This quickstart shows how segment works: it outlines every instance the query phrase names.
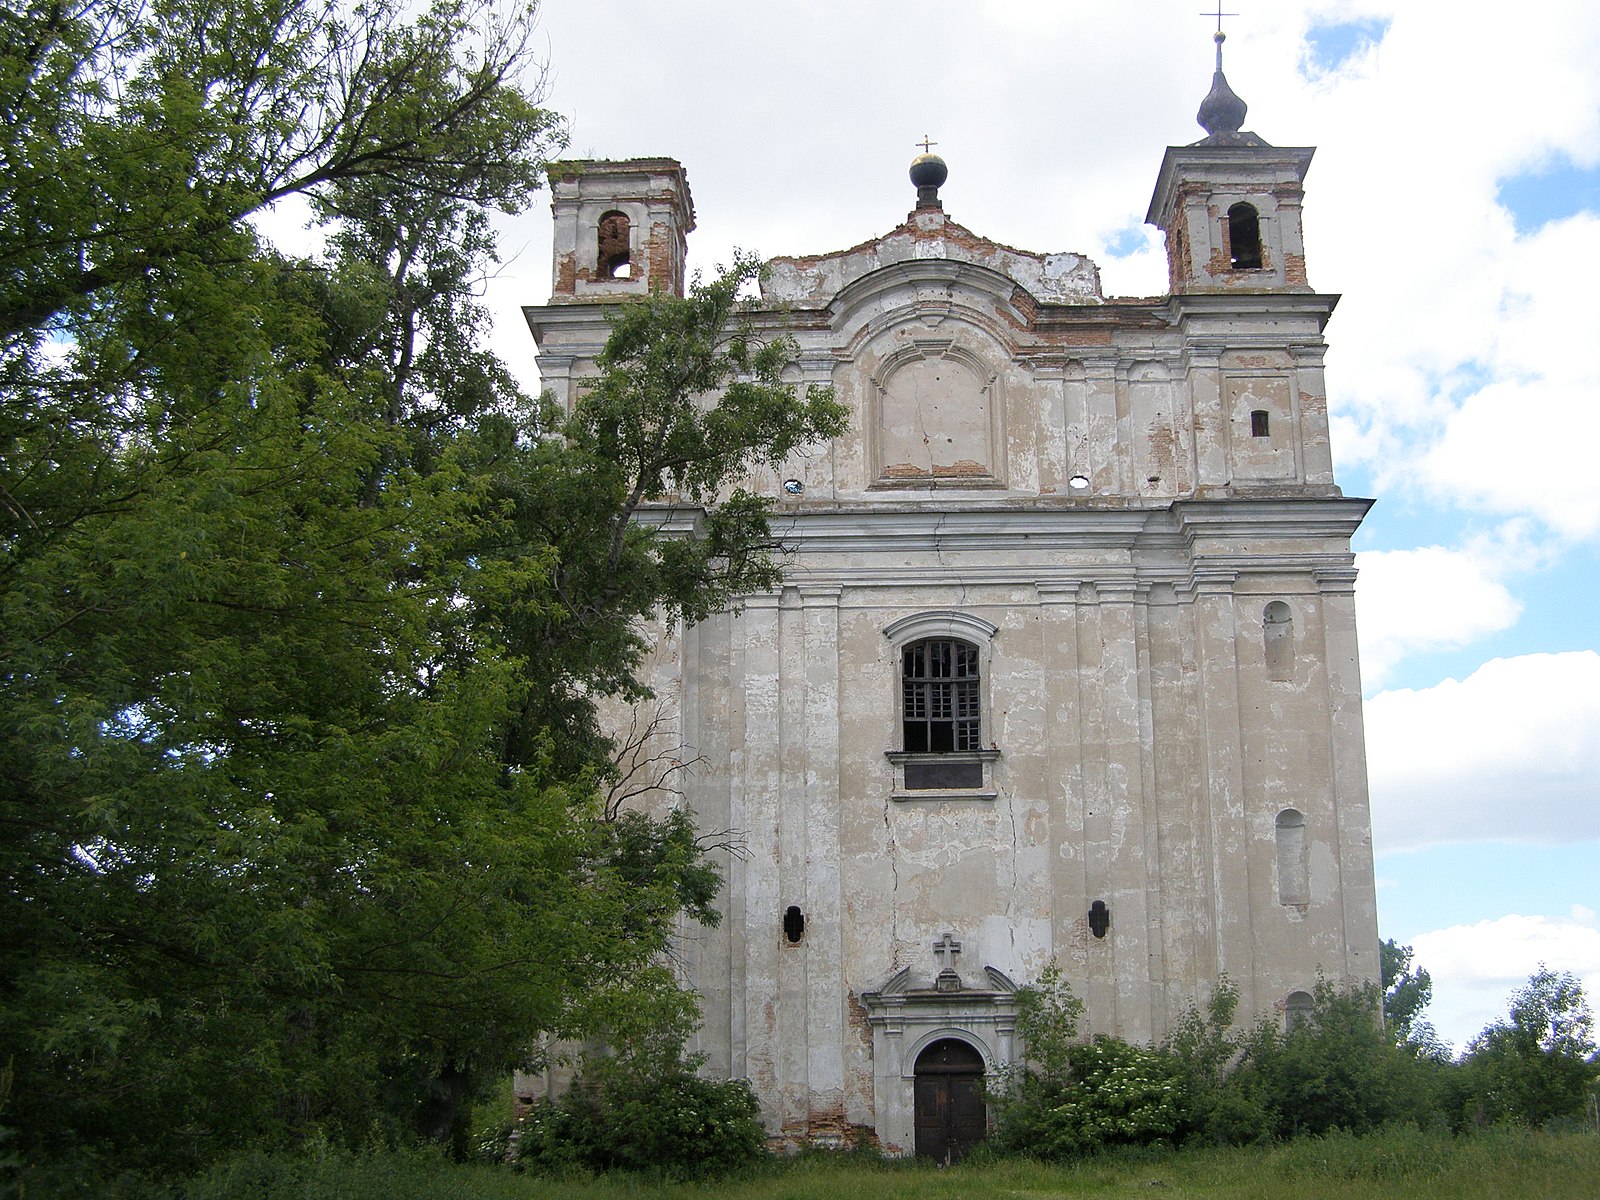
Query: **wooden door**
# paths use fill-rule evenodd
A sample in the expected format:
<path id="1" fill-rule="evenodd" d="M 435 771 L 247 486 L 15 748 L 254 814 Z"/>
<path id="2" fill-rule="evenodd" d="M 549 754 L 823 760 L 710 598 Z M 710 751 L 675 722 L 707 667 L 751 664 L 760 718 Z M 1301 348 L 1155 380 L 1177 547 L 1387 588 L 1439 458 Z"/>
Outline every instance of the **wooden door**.
<path id="1" fill-rule="evenodd" d="M 987 1116 L 982 1090 L 983 1066 L 981 1055 L 967 1043 L 954 1039 L 943 1039 L 928 1046 L 918 1058 L 915 1069 L 914 1088 L 915 1154 L 946 1164 L 957 1162 L 986 1134 Z"/>

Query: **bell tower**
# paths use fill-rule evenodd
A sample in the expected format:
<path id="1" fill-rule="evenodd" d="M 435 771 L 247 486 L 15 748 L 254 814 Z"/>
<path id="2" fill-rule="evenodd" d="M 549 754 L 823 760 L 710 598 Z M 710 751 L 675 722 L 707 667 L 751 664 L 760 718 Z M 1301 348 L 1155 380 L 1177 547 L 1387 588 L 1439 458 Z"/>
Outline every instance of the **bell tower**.
<path id="1" fill-rule="evenodd" d="M 1241 132 L 1248 105 L 1230 89 L 1222 69 L 1223 32 L 1215 33 L 1217 59 L 1211 90 L 1202 103 L 1196 118 L 1208 136 L 1190 145 L 1167 148 L 1146 220 L 1166 234 L 1170 289 L 1173 294 L 1215 292 L 1312 291 L 1307 280 L 1301 217 L 1304 178 L 1314 152 L 1311 148 L 1273 148 L 1254 132 Z"/>
<path id="2" fill-rule="evenodd" d="M 554 225 L 552 304 L 609 300 L 658 291 L 680 296 L 684 293 L 687 234 L 695 228 L 693 204 L 683 166 L 669 157 L 614 161 L 569 160 L 549 165 Z"/>
<path id="3" fill-rule="evenodd" d="M 1169 271 L 1171 320 L 1183 343 L 1183 368 L 1193 409 L 1197 496 L 1211 498 L 1263 494 L 1337 495 L 1328 438 L 1322 331 L 1338 297 L 1316 294 L 1307 279 L 1302 219 L 1303 181 L 1314 152 L 1308 147 L 1275 148 L 1253 132 L 1241 131 L 1248 105 L 1230 88 L 1222 69 L 1223 32 L 1217 30 L 1215 74 L 1196 117 L 1207 136 L 1191 145 L 1167 147 L 1146 220 L 1165 232 Z"/>

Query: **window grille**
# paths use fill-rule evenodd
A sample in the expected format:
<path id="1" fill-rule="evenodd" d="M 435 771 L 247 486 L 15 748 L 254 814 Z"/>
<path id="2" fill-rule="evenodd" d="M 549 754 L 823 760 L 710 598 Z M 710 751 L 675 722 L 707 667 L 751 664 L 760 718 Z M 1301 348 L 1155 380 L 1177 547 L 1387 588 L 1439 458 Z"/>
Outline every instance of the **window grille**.
<path id="1" fill-rule="evenodd" d="M 927 639 L 905 647 L 902 666 L 904 750 L 911 752 L 960 752 L 980 750 L 980 703 L 977 647 L 954 639 Z"/>

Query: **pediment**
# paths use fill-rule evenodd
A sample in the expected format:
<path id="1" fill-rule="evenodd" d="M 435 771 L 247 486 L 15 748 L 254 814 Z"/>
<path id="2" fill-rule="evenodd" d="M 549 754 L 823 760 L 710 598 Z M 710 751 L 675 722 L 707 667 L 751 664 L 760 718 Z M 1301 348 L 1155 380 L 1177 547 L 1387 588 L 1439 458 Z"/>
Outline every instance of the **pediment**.
<path id="1" fill-rule="evenodd" d="M 807 257 L 778 257 L 769 261 L 761 292 L 765 302 L 811 308 L 826 307 L 860 282 L 887 268 L 919 264 L 964 264 L 996 277 L 988 288 L 1007 298 L 1019 286 L 1036 302 L 1058 304 L 1097 304 L 1103 302 L 1098 269 L 1088 257 L 1075 253 L 1035 253 L 1014 248 L 981 236 L 946 218 L 941 210 L 918 210 L 893 231 L 845 250 Z M 894 285 L 916 277 L 918 271 L 901 269 L 880 284 Z"/>
<path id="2" fill-rule="evenodd" d="M 915 977 L 910 967 L 903 968 L 893 974 L 876 990 L 863 993 L 862 1000 L 870 1008 L 898 1000 L 966 1002 L 981 998 L 988 999 L 1014 995 L 1019 989 L 1013 980 L 998 968 L 986 965 L 981 979 L 970 985 L 964 978 L 959 989 L 940 989 L 937 977 Z"/>

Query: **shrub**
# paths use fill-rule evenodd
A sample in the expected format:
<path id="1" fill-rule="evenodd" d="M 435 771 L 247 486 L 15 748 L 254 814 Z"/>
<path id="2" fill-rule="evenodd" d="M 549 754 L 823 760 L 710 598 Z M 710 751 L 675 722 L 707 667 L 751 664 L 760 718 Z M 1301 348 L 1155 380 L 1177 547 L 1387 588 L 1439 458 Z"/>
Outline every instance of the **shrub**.
<path id="1" fill-rule="evenodd" d="M 1223 975 L 1209 998 L 1205 1010 L 1193 1006 L 1174 1025 L 1162 1047 L 1170 1060 L 1180 1084 L 1179 1102 L 1183 1113 L 1178 1136 L 1184 1141 L 1216 1145 L 1247 1144 L 1271 1137 L 1272 1122 L 1259 1097 L 1249 1093 L 1232 1079 L 1231 1073 L 1241 1054 L 1241 1039 L 1231 1031 L 1239 1000 L 1237 988 Z"/>
<path id="2" fill-rule="evenodd" d="M 1340 1130 L 1362 1134 L 1393 1122 L 1433 1123 L 1438 1116 L 1439 1077 L 1445 1066 L 1407 1046 L 1397 1045 L 1380 1021 L 1382 994 L 1374 984 L 1362 983 L 1339 987 L 1324 979 L 1315 986 L 1313 1007 L 1306 1018 L 1283 1032 L 1264 1021 L 1243 1037 L 1241 1061 L 1225 1082 L 1225 1090 L 1238 1092 L 1246 1107 L 1257 1108 L 1267 1123 L 1264 1132 L 1281 1138 Z"/>
<path id="3" fill-rule="evenodd" d="M 610 1056 L 590 1055 L 580 1076 L 564 1097 L 535 1105 L 518 1124 L 516 1160 L 539 1170 L 560 1171 L 574 1168 L 599 1172 L 624 1170 L 680 1179 L 705 1178 L 747 1165 L 765 1156 L 765 1135 L 756 1098 L 745 1080 L 710 1080 L 695 1073 L 702 1059 L 683 1056 L 677 1045 Z"/>
<path id="4" fill-rule="evenodd" d="M 1070 1047 L 1066 1056 L 1067 1076 L 1059 1079 L 1032 1072 L 1019 1079 L 1015 1093 L 1001 1103 L 995 1138 L 1002 1150 L 1050 1159 L 1071 1159 L 1110 1147 L 1142 1145 L 1171 1140 L 1181 1125 L 1180 1085 L 1169 1057 L 1157 1050 L 1136 1046 L 1116 1038 L 1102 1035 Z"/>
<path id="5" fill-rule="evenodd" d="M 1182 1123 L 1181 1085 L 1171 1056 L 1160 1050 L 1141 1047 L 1102 1034 L 1085 1043 L 1077 1039 L 1077 1021 L 1084 1009 L 1053 963 L 1042 973 L 1039 982 L 1018 993 L 1018 1029 L 1027 1046 L 1027 1063 L 1008 1074 L 1003 1090 L 990 1098 L 996 1110 L 995 1142 L 999 1150 L 1051 1159 L 1073 1158 L 1113 1146 L 1143 1145 L 1171 1139 Z"/>

